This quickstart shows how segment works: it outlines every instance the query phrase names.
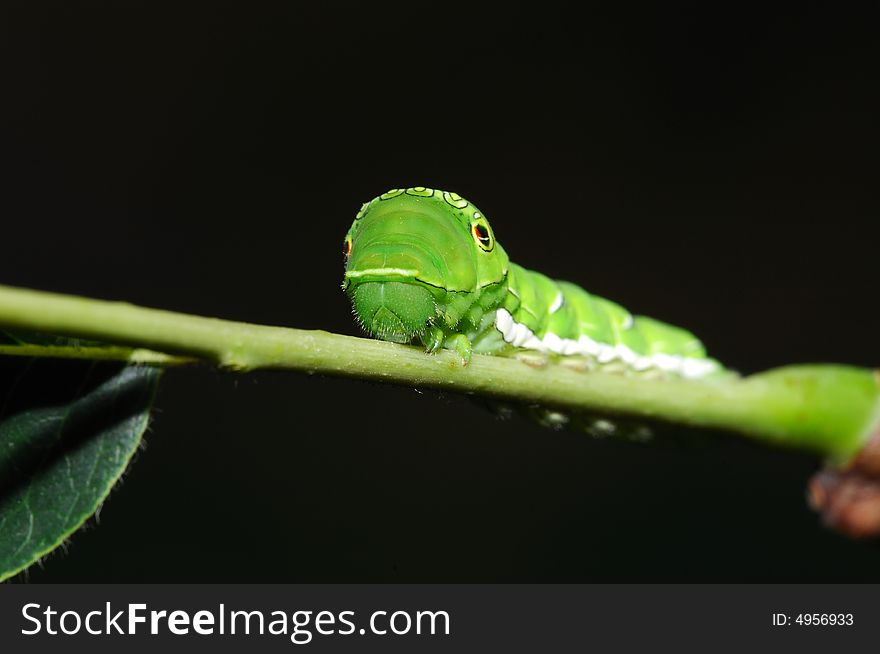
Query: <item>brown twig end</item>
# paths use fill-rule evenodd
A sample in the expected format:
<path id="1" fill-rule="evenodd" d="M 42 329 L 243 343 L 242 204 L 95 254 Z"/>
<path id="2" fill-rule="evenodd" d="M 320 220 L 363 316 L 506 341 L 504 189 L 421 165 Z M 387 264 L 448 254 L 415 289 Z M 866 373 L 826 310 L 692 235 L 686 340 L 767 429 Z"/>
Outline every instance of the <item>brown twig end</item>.
<path id="1" fill-rule="evenodd" d="M 821 514 L 824 523 L 829 527 L 851 538 L 858 539 L 880 538 L 880 427 L 872 435 L 855 458 L 843 468 L 827 466 L 814 475 L 808 484 L 808 500 L 811 507 Z"/>

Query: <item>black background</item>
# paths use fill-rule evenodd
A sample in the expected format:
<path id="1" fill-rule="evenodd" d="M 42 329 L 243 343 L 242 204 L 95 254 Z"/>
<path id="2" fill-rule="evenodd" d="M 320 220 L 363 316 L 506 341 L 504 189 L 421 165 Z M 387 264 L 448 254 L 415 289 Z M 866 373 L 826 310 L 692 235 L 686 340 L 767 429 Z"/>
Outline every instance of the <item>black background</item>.
<path id="1" fill-rule="evenodd" d="M 781 13 L 702 7 L 591 7 L 544 2 L 529 8 L 483 8 L 444 2 L 393 8 L 369 3 L 182 5 L 170 10 L 129 3 L 6 6 L 2 18 L 3 109 L 1 282 L 257 322 L 358 334 L 341 291 L 341 240 L 361 202 L 389 188 L 419 184 L 458 191 L 485 211 L 512 259 L 698 333 L 716 357 L 745 373 L 797 361 L 879 364 L 875 222 L 878 137 L 875 97 L 878 40 L 870 17 L 801 6 Z M 804 503 L 804 484 L 819 463 L 810 457 L 719 437 L 697 446 L 638 446 L 543 430 L 523 420 L 501 421 L 463 399 L 401 388 L 280 373 L 234 375 L 202 370 L 174 370 L 163 379 L 146 448 L 102 511 L 100 524 L 75 536 L 67 554 L 52 555 L 31 581 L 774 581 L 880 580 L 878 549 L 826 532 Z"/>

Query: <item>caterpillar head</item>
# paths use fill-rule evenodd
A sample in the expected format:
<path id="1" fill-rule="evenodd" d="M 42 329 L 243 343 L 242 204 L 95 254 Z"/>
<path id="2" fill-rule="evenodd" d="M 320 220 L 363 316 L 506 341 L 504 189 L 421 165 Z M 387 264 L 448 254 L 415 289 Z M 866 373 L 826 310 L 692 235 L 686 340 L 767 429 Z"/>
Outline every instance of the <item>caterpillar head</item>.
<path id="1" fill-rule="evenodd" d="M 346 270 L 343 288 L 351 299 L 356 317 L 367 332 L 382 339 L 405 343 L 420 337 L 430 325 L 440 323 L 452 329 L 458 319 L 446 311 L 448 305 L 463 294 L 472 294 L 475 300 L 484 287 L 502 282 L 507 272 L 508 257 L 496 242 L 488 222 L 478 209 L 456 194 L 422 187 L 394 189 L 363 205 L 345 239 Z"/>

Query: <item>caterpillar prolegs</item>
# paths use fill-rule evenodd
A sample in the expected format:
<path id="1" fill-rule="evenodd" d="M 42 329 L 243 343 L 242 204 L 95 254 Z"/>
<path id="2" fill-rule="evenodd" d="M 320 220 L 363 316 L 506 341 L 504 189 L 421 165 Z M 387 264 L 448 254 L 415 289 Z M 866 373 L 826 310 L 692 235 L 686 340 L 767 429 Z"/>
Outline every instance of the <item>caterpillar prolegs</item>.
<path id="1" fill-rule="evenodd" d="M 635 316 L 616 303 L 591 294 L 572 283 L 554 280 L 511 262 L 496 238 L 486 216 L 474 205 L 457 194 L 424 187 L 391 190 L 363 204 L 345 238 L 346 267 L 343 288 L 352 301 L 355 317 L 371 336 L 400 343 L 422 343 L 430 353 L 442 347 L 457 351 L 466 363 L 473 352 L 497 355 L 523 355 L 556 360 L 568 365 L 625 374 L 698 379 L 724 374 L 723 366 L 706 355 L 703 345 L 689 332 L 644 316 Z"/>

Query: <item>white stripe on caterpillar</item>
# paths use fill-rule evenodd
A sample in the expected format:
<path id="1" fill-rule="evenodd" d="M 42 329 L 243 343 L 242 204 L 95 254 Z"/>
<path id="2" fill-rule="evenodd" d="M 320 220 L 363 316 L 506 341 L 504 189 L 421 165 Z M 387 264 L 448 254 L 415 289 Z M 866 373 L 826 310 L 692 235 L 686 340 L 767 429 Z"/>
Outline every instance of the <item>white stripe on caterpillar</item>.
<path id="1" fill-rule="evenodd" d="M 408 278 L 415 278 L 418 274 L 417 270 L 394 268 L 375 268 L 366 270 L 346 271 L 345 278 L 356 278 L 368 276 L 382 277 L 387 276 L 398 276 Z"/>
<path id="2" fill-rule="evenodd" d="M 525 325 L 515 321 L 510 313 L 504 308 L 496 310 L 494 326 L 501 333 L 503 340 L 513 346 L 544 352 L 550 352 L 561 355 L 582 355 L 595 358 L 599 364 L 606 364 L 619 359 L 631 369 L 639 372 L 654 368 L 688 378 L 698 378 L 711 374 L 719 369 L 719 364 L 713 360 L 658 353 L 646 356 L 640 355 L 624 344 L 613 345 L 598 343 L 586 335 L 581 335 L 577 340 L 562 338 L 549 331 L 541 340 Z"/>

